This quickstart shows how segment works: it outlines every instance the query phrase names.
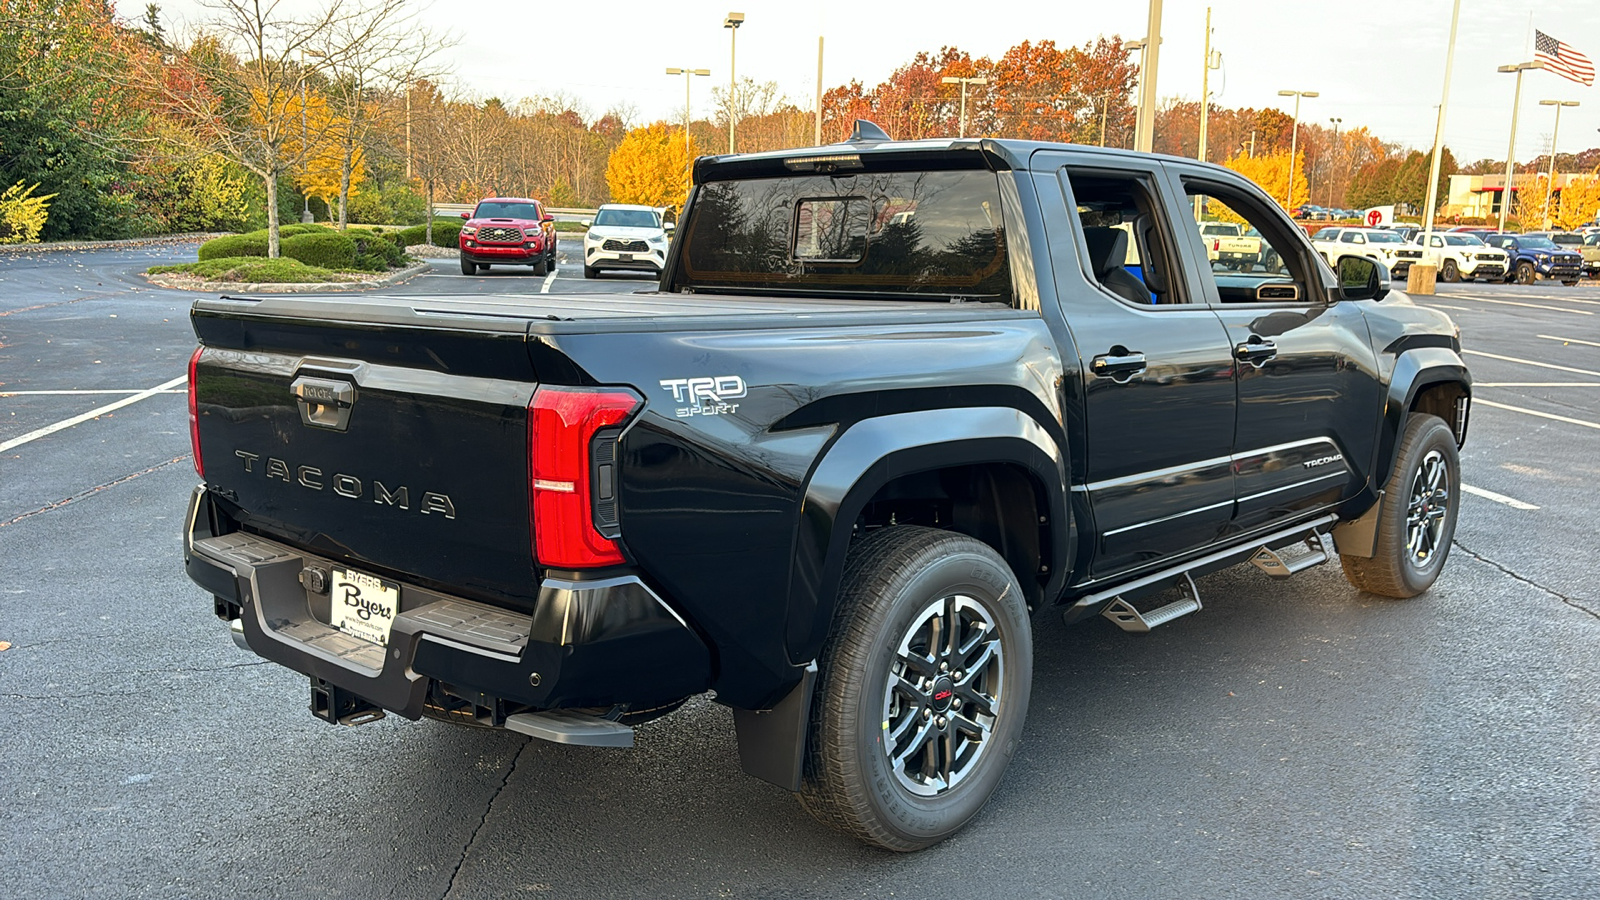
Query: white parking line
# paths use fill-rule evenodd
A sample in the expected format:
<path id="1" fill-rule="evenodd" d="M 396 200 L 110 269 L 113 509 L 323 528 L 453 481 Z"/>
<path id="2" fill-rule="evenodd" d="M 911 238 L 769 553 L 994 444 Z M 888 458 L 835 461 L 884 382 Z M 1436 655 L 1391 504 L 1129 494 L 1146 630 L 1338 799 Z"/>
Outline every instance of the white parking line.
<path id="1" fill-rule="evenodd" d="M 0 452 L 6 451 L 140 401 L 165 392 L 179 384 L 186 382 L 188 375 L 182 375 L 154 388 L 143 391 L 126 398 L 54 424 L 28 433 L 14 439 L 0 443 Z"/>
<path id="2" fill-rule="evenodd" d="M 1472 387 L 1600 387 L 1600 382 L 1475 382 Z"/>
<path id="3" fill-rule="evenodd" d="M 1462 483 L 1461 488 L 1464 493 L 1470 494 L 1520 510 L 1530 511 L 1541 509 L 1538 506 L 1514 499 L 1498 493 Z"/>
<path id="4" fill-rule="evenodd" d="M 1473 406 L 1487 406 L 1567 423 L 1600 430 L 1600 423 L 1587 421 L 1494 402 L 1474 397 Z"/>
<path id="5" fill-rule="evenodd" d="M 1468 308 L 1434 303 L 1428 305 L 1432 308 L 1436 308 L 1447 309 L 1457 311 L 1476 311 L 1470 308 Z"/>
<path id="6" fill-rule="evenodd" d="M 1500 355 L 1473 350 L 1463 350 L 1462 353 L 1489 358 L 1525 365 L 1556 370 L 1578 374 L 1600 377 L 1600 372 L 1569 367 Z"/>
<path id="7" fill-rule="evenodd" d="M 1440 295 L 1452 299 L 1497 304 L 1557 311 L 1571 314 L 1586 315 L 1595 315 L 1589 310 L 1578 310 L 1562 307 L 1517 302 L 1454 294 Z"/>
<path id="8" fill-rule="evenodd" d="M 1595 347 L 1600 347 L 1600 343 L 1580 339 L 1559 337 L 1555 336 L 1541 334 L 1536 337 L 1558 341 L 1565 343 L 1571 343 Z"/>
<path id="9" fill-rule="evenodd" d="M 129 395 L 143 393 L 145 391 L 131 389 L 103 390 L 42 390 L 20 391 L 0 391 L 0 398 L 26 396 L 63 395 Z M 187 393 L 186 389 L 164 391 L 164 393 Z"/>
<path id="10" fill-rule="evenodd" d="M 557 272 L 552 269 L 544 280 L 540 290 L 540 294 L 548 293 L 557 276 Z"/>

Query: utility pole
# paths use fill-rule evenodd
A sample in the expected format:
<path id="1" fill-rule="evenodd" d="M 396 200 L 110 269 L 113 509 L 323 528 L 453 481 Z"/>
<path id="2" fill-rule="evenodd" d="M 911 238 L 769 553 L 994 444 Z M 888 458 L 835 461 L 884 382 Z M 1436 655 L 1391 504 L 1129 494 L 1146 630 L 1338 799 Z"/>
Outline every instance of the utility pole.
<path id="1" fill-rule="evenodd" d="M 966 125 L 966 97 L 968 85 L 986 85 L 988 80 L 984 77 L 945 77 L 940 80 L 946 84 L 960 84 L 960 101 L 959 132 L 958 136 L 964 138 Z"/>
<path id="2" fill-rule="evenodd" d="M 1149 0 L 1147 35 L 1144 40 L 1140 78 L 1140 101 L 1138 109 L 1134 150 L 1142 152 L 1151 152 L 1153 148 L 1153 134 L 1159 54 L 1162 7 L 1162 0 Z"/>
<path id="3" fill-rule="evenodd" d="M 822 145 L 822 111 L 823 89 L 823 61 L 824 37 L 819 34 L 818 43 L 816 93 L 816 99 L 814 125 L 814 145 L 818 146 Z"/>
<path id="4" fill-rule="evenodd" d="M 1202 79 L 1202 99 L 1201 97 L 1197 158 L 1203 162 L 1207 160 L 1208 142 L 1209 83 L 1209 71 L 1221 68 L 1221 55 L 1219 51 L 1213 51 L 1211 45 L 1213 31 L 1211 25 L 1211 7 L 1206 8 L 1205 50 Z"/>
<path id="5" fill-rule="evenodd" d="M 1526 70 L 1543 68 L 1543 63 L 1538 61 L 1527 62 L 1497 67 L 1499 73 L 1516 73 L 1516 78 L 1511 125 L 1506 163 L 1504 184 L 1502 188 L 1497 230 L 1503 232 L 1513 192 L 1513 162 L 1517 123 L 1523 74 Z"/>
<path id="6" fill-rule="evenodd" d="M 1285 206 L 1285 210 L 1292 210 L 1292 200 L 1293 182 L 1296 170 L 1297 144 L 1299 111 L 1301 98 L 1314 98 L 1319 96 L 1319 92 L 1309 91 L 1279 90 L 1278 96 L 1295 96 L 1295 109 L 1293 119 L 1291 148 Z"/>
<path id="7" fill-rule="evenodd" d="M 684 139 L 686 159 L 686 186 L 688 179 L 692 179 L 692 169 L 693 157 L 690 151 L 690 139 L 691 105 L 690 92 L 691 76 L 709 76 L 711 70 L 670 67 L 665 70 L 668 75 L 683 75 L 685 79 Z"/>
<path id="8" fill-rule="evenodd" d="M 1550 229 L 1550 203 L 1555 187 L 1557 144 L 1561 111 L 1563 107 L 1576 107 L 1580 105 L 1579 101 L 1540 100 L 1539 105 L 1544 106 L 1555 106 L 1556 116 L 1551 146 L 1551 158 L 1543 214 L 1542 228 Z"/>
<path id="9" fill-rule="evenodd" d="M 1437 193 L 1441 167 L 1442 133 L 1445 126 L 1461 2 L 1454 0 L 1441 102 L 1436 124 L 1436 131 L 1426 195 L 1423 228 L 1423 246 L 1428 246 L 1433 227 L 1438 198 Z M 1503 194 L 1502 203 L 1507 195 Z"/>
<path id="10" fill-rule="evenodd" d="M 728 98 L 729 136 L 728 151 L 730 155 L 735 153 L 735 123 L 736 105 L 735 101 L 737 89 L 735 70 L 736 54 L 736 32 L 745 20 L 745 14 L 738 12 L 729 12 L 725 19 L 724 27 L 730 30 L 730 86 Z"/>
<path id="11" fill-rule="evenodd" d="M 1107 116 L 1109 106 L 1110 94 L 1108 91 L 1101 99 L 1099 146 L 1105 147 Z"/>
<path id="12" fill-rule="evenodd" d="M 406 118 L 405 123 L 405 143 L 406 171 L 405 176 L 407 183 L 413 178 L 412 157 L 412 96 L 413 84 L 408 83 L 406 92 L 405 103 Z"/>

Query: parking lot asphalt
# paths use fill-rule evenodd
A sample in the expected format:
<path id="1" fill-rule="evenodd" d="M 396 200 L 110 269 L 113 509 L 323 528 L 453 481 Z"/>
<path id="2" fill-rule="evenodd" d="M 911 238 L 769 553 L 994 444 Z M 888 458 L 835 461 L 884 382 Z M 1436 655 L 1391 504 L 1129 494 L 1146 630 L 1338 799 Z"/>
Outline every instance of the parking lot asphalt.
<path id="1" fill-rule="evenodd" d="M 1330 565 L 1278 583 L 1242 566 L 1200 580 L 1206 610 L 1138 637 L 1098 620 L 1071 627 L 1039 619 L 1033 701 L 1024 741 L 998 794 L 969 829 L 930 851 L 902 856 L 868 850 L 812 822 L 785 792 L 740 774 L 729 712 L 703 698 L 640 731 L 633 751 L 585 749 L 395 717 L 353 729 L 327 726 L 308 715 L 305 679 L 236 649 L 180 566 L 179 526 L 194 474 L 181 379 L 193 339 L 185 314 L 196 294 L 150 288 L 136 273 L 154 262 L 193 258 L 193 246 L 0 255 L 0 636 L 0 897 L 821 897 L 1592 898 L 1600 893 L 1600 576 L 1591 560 L 1600 470 L 1600 287 L 1448 285 L 1418 303 L 1443 309 L 1458 321 L 1476 386 L 1456 548 L 1432 592 L 1403 603 L 1357 594 Z M 446 259 L 392 293 L 447 293 L 640 290 L 653 282 L 633 275 L 586 281 L 572 264 L 547 279 L 497 270 L 466 278 Z"/>

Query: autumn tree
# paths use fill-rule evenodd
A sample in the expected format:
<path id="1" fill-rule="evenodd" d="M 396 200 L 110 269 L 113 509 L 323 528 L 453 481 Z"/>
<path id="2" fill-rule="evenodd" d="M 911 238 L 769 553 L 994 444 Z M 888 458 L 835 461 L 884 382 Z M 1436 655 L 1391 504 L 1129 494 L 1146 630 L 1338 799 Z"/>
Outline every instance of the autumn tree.
<path id="1" fill-rule="evenodd" d="M 1600 168 L 1585 175 L 1571 178 L 1559 194 L 1559 203 L 1552 215 L 1552 226 L 1564 230 L 1572 230 L 1594 222 L 1600 212 Z"/>
<path id="2" fill-rule="evenodd" d="M 1236 155 L 1225 163 L 1227 167 L 1252 180 L 1280 205 L 1290 210 L 1308 202 L 1309 190 L 1302 154 L 1296 154 L 1294 165 L 1294 184 L 1286 205 L 1285 200 L 1286 191 L 1289 187 L 1290 155 L 1286 150 L 1278 153 L 1258 154 L 1253 158 L 1246 155 Z"/>
<path id="3" fill-rule="evenodd" d="M 689 183 L 687 169 L 688 159 L 699 150 L 691 139 L 686 152 L 684 130 L 659 123 L 629 131 L 610 156 L 606 173 L 613 201 L 681 209 L 687 198 Z"/>

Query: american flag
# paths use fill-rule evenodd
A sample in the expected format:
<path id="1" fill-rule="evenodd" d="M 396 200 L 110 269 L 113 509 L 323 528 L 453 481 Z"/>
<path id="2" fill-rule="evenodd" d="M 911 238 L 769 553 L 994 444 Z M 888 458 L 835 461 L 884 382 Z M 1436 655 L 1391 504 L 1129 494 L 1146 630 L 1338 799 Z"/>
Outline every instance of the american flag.
<path id="1" fill-rule="evenodd" d="M 1542 62 L 1545 69 L 1586 86 L 1592 86 L 1595 78 L 1595 68 L 1589 58 L 1563 42 L 1536 30 L 1535 35 L 1535 61 Z"/>

